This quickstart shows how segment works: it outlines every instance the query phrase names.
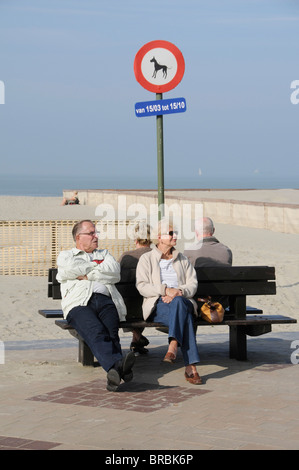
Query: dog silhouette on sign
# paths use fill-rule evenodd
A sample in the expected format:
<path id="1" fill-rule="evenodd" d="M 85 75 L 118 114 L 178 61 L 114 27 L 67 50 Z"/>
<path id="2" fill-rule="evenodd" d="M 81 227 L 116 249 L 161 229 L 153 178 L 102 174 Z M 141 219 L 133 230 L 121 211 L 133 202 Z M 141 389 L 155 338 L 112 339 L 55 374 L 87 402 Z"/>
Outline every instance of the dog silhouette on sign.
<path id="1" fill-rule="evenodd" d="M 154 63 L 154 71 L 152 77 L 155 78 L 156 78 L 157 72 L 160 70 L 162 70 L 163 78 L 166 79 L 167 77 L 167 69 L 170 68 L 165 65 L 160 65 L 155 58 L 154 56 L 153 58 L 149 61 Z"/>

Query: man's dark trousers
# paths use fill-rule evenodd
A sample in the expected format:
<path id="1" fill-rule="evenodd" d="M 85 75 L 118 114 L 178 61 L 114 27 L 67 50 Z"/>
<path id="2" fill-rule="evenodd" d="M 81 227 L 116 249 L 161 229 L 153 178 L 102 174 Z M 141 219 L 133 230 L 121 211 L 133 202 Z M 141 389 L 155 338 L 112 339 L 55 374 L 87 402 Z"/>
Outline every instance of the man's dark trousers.
<path id="1" fill-rule="evenodd" d="M 94 293 L 86 306 L 79 306 L 75 307 L 68 313 L 67 318 L 68 323 L 73 327 L 87 344 L 98 361 L 106 372 L 118 361 L 122 359 L 122 354 L 118 331 L 119 327 L 119 319 L 117 310 L 111 298 L 102 294 Z"/>

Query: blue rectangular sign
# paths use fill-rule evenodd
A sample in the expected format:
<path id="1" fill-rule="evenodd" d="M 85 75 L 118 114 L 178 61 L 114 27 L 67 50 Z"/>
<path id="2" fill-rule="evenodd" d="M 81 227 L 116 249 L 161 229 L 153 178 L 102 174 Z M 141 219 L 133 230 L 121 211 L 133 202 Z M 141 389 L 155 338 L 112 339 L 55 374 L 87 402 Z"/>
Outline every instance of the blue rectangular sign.
<path id="1" fill-rule="evenodd" d="M 135 104 L 135 115 L 138 117 L 144 117 L 156 115 L 171 114 L 185 112 L 186 110 L 186 102 L 184 98 L 173 98 L 169 99 L 158 100 L 143 102 L 139 102 Z"/>

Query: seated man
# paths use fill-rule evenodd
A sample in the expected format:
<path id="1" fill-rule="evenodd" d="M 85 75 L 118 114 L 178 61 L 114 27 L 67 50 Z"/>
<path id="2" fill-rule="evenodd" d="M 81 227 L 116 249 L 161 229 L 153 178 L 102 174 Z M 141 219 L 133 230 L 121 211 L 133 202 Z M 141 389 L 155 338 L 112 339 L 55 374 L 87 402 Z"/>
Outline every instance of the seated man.
<path id="1" fill-rule="evenodd" d="M 197 220 L 195 223 L 195 232 L 198 241 L 183 252 L 184 254 L 189 260 L 194 267 L 231 266 L 233 257 L 231 249 L 222 243 L 214 236 L 215 228 L 212 219 L 208 217 L 203 217 L 203 219 Z M 218 296 L 211 299 L 221 303 L 224 308 L 228 307 L 228 298 L 223 296 Z"/>
<path id="2" fill-rule="evenodd" d="M 61 205 L 74 205 L 79 204 L 78 193 L 78 191 L 74 191 L 72 195 L 69 199 L 64 197 L 62 201 Z"/>
<path id="3" fill-rule="evenodd" d="M 195 232 L 198 241 L 183 252 L 186 255 L 194 267 L 226 266 L 232 266 L 232 251 L 228 247 L 221 243 L 219 241 L 214 235 L 215 229 L 213 222 L 209 217 L 205 217 L 201 220 L 196 221 L 195 226 Z"/>
<path id="4" fill-rule="evenodd" d="M 72 232 L 76 247 L 70 250 L 62 251 L 59 255 L 57 261 L 58 270 L 57 279 L 61 284 L 62 308 L 64 316 L 70 325 L 74 328 L 87 344 L 96 358 L 107 373 L 107 390 L 116 391 L 122 378 L 126 383 L 133 378 L 132 368 L 136 357 L 131 351 L 123 358 L 118 332 L 119 320 L 125 320 L 126 314 L 126 308 L 122 298 L 114 285 L 120 280 L 120 266 L 106 249 L 98 250 L 98 236 L 93 222 L 89 220 L 84 220 L 75 224 Z"/>

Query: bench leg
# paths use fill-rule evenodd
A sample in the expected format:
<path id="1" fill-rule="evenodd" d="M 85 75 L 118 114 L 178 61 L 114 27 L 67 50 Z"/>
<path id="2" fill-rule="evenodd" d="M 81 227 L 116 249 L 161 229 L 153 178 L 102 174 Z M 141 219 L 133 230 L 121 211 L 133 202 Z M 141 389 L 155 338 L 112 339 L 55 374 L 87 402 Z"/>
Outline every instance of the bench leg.
<path id="1" fill-rule="evenodd" d="M 233 358 L 239 360 L 247 360 L 247 341 L 245 327 L 241 326 L 232 326 L 234 325 L 230 326 L 230 338 L 229 342 L 230 346 L 230 358 Z"/>
<path id="2" fill-rule="evenodd" d="M 88 346 L 77 332 L 77 331 L 73 329 L 68 329 L 69 333 L 78 340 L 79 344 L 78 347 L 78 362 L 79 362 L 84 366 L 93 366 L 94 364 L 94 356 L 89 347 Z"/>
<path id="3" fill-rule="evenodd" d="M 93 366 L 94 364 L 94 356 L 87 344 L 85 343 L 83 339 L 79 337 L 79 342 L 78 361 L 84 366 Z"/>

